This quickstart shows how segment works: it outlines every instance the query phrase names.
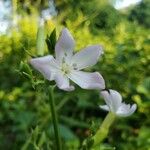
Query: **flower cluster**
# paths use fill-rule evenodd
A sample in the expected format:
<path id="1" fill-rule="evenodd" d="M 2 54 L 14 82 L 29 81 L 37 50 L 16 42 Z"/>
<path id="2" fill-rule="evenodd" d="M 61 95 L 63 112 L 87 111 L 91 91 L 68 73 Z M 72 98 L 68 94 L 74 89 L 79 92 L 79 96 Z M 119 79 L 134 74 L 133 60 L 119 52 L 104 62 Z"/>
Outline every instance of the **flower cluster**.
<path id="1" fill-rule="evenodd" d="M 30 64 L 37 70 L 48 80 L 52 81 L 54 79 L 58 88 L 67 91 L 71 91 L 75 89 L 75 88 L 71 83 L 70 85 L 70 80 L 72 81 L 84 89 L 96 89 L 102 91 L 100 92 L 104 99 L 106 103 L 106 105 L 99 107 L 105 110 L 110 111 L 117 115 L 118 116 L 128 116 L 132 114 L 136 109 L 136 104 L 135 104 L 131 106 L 126 104 L 122 102 L 122 98 L 120 94 L 116 91 L 112 90 L 104 90 L 105 88 L 105 82 L 103 78 L 100 73 L 96 72 L 89 72 L 81 71 L 81 70 L 91 66 L 95 65 L 99 59 L 99 57 L 103 54 L 103 50 L 101 46 L 97 45 L 89 46 L 74 54 L 73 50 L 75 46 L 75 41 L 70 33 L 67 28 L 64 28 L 61 33 L 59 38 L 55 46 L 55 58 L 51 55 L 31 59 Z"/>

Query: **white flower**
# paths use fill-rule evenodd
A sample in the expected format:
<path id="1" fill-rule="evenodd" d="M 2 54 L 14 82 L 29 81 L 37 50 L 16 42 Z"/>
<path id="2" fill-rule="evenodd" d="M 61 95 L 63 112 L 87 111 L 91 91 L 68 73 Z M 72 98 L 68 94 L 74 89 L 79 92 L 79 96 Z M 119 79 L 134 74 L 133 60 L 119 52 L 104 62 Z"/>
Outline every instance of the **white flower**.
<path id="1" fill-rule="evenodd" d="M 105 101 L 107 105 L 103 105 L 99 107 L 107 111 L 111 111 L 112 112 L 118 116 L 124 117 L 129 116 L 134 113 L 137 107 L 136 104 L 134 104 L 131 106 L 130 104 L 126 104 L 122 102 L 122 96 L 116 91 L 111 89 L 107 91 L 107 90 L 101 92 L 101 94 Z"/>
<path id="2" fill-rule="evenodd" d="M 98 45 L 90 46 L 73 55 L 73 49 L 75 45 L 75 42 L 72 36 L 68 30 L 68 29 L 64 28 L 62 31 L 60 36 L 55 46 L 55 58 L 51 55 L 46 56 L 37 58 L 33 58 L 30 62 L 32 66 L 36 69 L 47 79 L 51 81 L 51 80 L 55 80 L 56 84 L 60 89 L 68 91 L 74 90 L 74 86 L 70 85 L 69 79 L 78 84 L 81 88 L 86 89 L 104 89 L 105 87 L 105 83 L 103 77 L 97 72 L 92 73 L 80 71 L 80 70 L 96 64 L 99 58 L 99 57 L 103 52 L 101 46 Z"/>

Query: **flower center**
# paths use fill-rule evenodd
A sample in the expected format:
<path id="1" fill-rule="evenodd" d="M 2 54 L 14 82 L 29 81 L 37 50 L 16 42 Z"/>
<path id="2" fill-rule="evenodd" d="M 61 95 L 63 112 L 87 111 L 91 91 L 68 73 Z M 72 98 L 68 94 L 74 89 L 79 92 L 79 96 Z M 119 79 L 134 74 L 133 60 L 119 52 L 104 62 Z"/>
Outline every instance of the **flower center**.
<path id="1" fill-rule="evenodd" d="M 65 76 L 66 75 L 68 74 L 72 71 L 70 70 L 77 70 L 77 64 L 73 63 L 75 64 L 68 64 L 65 59 L 64 57 L 62 60 L 61 70 Z"/>
<path id="2" fill-rule="evenodd" d="M 64 56 L 62 60 L 61 71 L 62 71 L 64 75 L 69 74 L 71 70 L 71 66 L 67 64 L 69 63 L 66 63 L 66 60 Z"/>
<path id="3" fill-rule="evenodd" d="M 69 74 L 71 70 L 71 67 L 66 63 L 62 63 L 62 65 L 61 69 L 64 75 L 65 74 Z"/>

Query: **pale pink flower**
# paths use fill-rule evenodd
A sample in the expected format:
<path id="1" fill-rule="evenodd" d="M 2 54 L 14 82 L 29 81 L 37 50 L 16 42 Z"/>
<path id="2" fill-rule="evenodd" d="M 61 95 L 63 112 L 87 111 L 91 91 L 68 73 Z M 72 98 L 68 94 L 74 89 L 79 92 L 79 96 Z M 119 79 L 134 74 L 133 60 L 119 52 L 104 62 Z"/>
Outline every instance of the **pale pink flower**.
<path id="1" fill-rule="evenodd" d="M 70 85 L 69 79 L 70 80 L 71 80 L 80 86 L 81 88 L 86 89 L 104 89 L 105 87 L 105 83 L 103 77 L 97 72 L 90 73 L 88 72 L 80 71 L 83 69 L 92 66 L 96 64 L 100 56 L 103 52 L 102 47 L 98 45 L 95 45 L 87 47 L 75 54 L 73 54 L 73 50 L 75 46 L 75 42 L 72 36 L 66 27 L 62 31 L 60 36 L 55 46 L 55 58 L 51 55 L 31 59 L 30 64 L 37 70 L 48 80 L 55 80 L 56 84 L 59 88 L 63 90 L 70 91 L 74 90 L 74 86 Z M 85 40 L 87 39 L 82 39 Z"/>
<path id="2" fill-rule="evenodd" d="M 101 94 L 104 99 L 106 103 L 106 105 L 103 105 L 99 107 L 103 109 L 103 110 L 110 111 L 117 115 L 118 116 L 124 117 L 132 115 L 135 111 L 137 107 L 137 105 L 136 104 L 130 105 L 131 104 L 126 104 L 123 102 L 122 101 L 122 96 L 116 91 L 111 89 L 109 90 L 101 91 Z"/>

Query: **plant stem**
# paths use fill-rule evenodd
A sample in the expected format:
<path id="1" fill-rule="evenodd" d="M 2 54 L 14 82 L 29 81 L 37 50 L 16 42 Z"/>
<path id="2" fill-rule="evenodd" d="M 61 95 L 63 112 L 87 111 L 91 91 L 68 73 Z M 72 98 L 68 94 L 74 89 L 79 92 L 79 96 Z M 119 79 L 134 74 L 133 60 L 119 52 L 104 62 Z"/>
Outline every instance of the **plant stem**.
<path id="1" fill-rule="evenodd" d="M 107 116 L 105 118 L 100 127 L 94 136 L 83 141 L 82 150 L 90 150 L 90 149 L 95 147 L 99 145 L 97 144 L 99 144 L 107 137 L 109 130 L 110 126 L 111 126 L 115 119 L 115 114 L 114 114 L 111 112 L 109 112 Z"/>
<path id="2" fill-rule="evenodd" d="M 51 111 L 53 124 L 54 130 L 56 141 L 56 149 L 58 150 L 62 150 L 61 145 L 61 141 L 59 133 L 58 122 L 56 111 L 55 107 L 54 98 L 54 85 L 53 87 L 49 87 L 48 92 L 49 90 L 49 100 Z"/>
<path id="3" fill-rule="evenodd" d="M 100 127 L 96 133 L 93 137 L 92 140 L 93 138 L 94 144 L 93 142 L 93 147 L 97 145 L 103 141 L 107 136 L 109 131 L 110 126 L 111 126 L 115 119 L 115 114 L 114 114 L 111 112 L 109 112 L 106 117 L 102 123 Z"/>

